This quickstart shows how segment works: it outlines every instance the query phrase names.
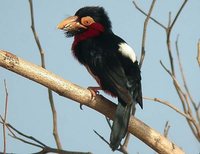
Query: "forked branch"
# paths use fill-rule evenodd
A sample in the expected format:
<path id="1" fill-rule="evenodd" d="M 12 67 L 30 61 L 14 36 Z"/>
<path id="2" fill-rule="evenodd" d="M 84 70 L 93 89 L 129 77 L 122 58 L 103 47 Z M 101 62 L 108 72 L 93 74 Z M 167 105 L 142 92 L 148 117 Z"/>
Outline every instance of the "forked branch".
<path id="1" fill-rule="evenodd" d="M 36 154 L 45 154 L 49 153 L 66 154 L 93 154 L 89 152 L 69 151 L 53 148 L 46 145 L 34 137 L 33 137 L 29 135 L 27 135 L 17 129 L 10 124 L 5 122 L 1 116 L 0 115 L 1 119 L 0 122 L 1 124 L 5 124 L 6 128 L 8 129 L 11 134 L 8 134 L 15 139 L 27 144 L 30 145 L 37 147 L 41 149 L 39 152 L 33 153 Z"/>

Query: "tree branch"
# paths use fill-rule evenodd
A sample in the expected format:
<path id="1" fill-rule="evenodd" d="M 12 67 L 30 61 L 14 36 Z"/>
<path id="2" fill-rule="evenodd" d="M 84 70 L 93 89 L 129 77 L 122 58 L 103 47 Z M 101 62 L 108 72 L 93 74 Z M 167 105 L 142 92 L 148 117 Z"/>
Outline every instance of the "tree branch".
<path id="1" fill-rule="evenodd" d="M 49 100 L 50 105 L 53 117 L 53 135 L 56 142 L 56 144 L 58 148 L 58 149 L 62 149 L 62 147 L 59 136 L 58 132 L 57 123 L 57 114 L 54 103 L 53 95 L 52 91 L 48 88 L 48 92 Z M 35 29 L 34 18 L 33 7 L 32 0 L 29 0 L 31 16 L 31 27 L 36 43 L 38 47 L 41 59 L 41 65 L 43 68 L 47 68 L 45 66 L 45 53 L 41 46 L 40 41 Z"/>
<path id="2" fill-rule="evenodd" d="M 167 41 L 167 45 L 169 57 L 171 69 L 172 70 L 172 74 L 175 76 L 174 64 L 173 59 L 171 47 L 171 39 L 170 41 L 171 36 L 171 32 L 179 16 L 182 11 L 188 0 L 184 0 L 184 1 L 177 13 L 173 21 L 172 22 L 171 24 L 171 11 L 169 14 L 169 23 L 167 28 L 166 31 L 167 40 L 165 41 Z"/>
<path id="3" fill-rule="evenodd" d="M 165 31 L 167 29 L 164 25 L 152 17 L 150 16 L 149 18 L 153 21 L 158 25 L 164 29 Z M 133 3 L 136 9 L 142 13 L 143 15 L 147 16 L 147 13 L 146 13 L 137 5 L 135 1 L 133 1 Z"/>
<path id="4" fill-rule="evenodd" d="M 196 103 L 195 102 L 189 90 L 186 80 L 185 74 L 183 70 L 183 67 L 181 61 L 179 50 L 178 43 L 178 38 L 179 38 L 178 36 L 175 43 L 177 56 L 178 60 L 179 66 L 180 71 L 184 86 L 186 92 L 195 110 L 197 109 Z"/>
<path id="5" fill-rule="evenodd" d="M 107 99 L 100 95 L 98 95 L 93 99 L 89 90 L 82 88 L 44 69 L 36 65 L 29 62 L 25 61 L 18 57 L 6 51 L 0 50 L 0 66 L 6 69 L 16 73 L 42 85 L 50 89 L 63 96 L 80 103 L 89 107 L 101 113 L 107 117 L 113 120 L 116 108 L 116 104 L 113 103 Z M 136 118 L 132 116 L 131 117 L 129 122 L 128 131 L 134 135 L 145 143 L 153 149 L 159 153 L 166 154 L 183 154 L 184 152 L 177 146 L 162 135 L 154 130 L 144 123 Z"/>
<path id="6" fill-rule="evenodd" d="M 155 4 L 156 0 L 153 0 L 147 15 L 145 21 L 144 22 L 143 33 L 142 40 L 141 55 L 140 59 L 139 66 L 141 69 L 144 59 L 145 55 L 145 51 L 146 37 L 147 28 L 150 17 L 153 10 L 153 8 Z"/>
<path id="7" fill-rule="evenodd" d="M 166 138 L 167 138 L 169 131 L 170 128 L 169 121 L 167 121 L 164 128 L 164 132 L 163 133 Z"/>
<path id="8" fill-rule="evenodd" d="M 200 39 L 197 44 L 197 61 L 200 67 Z"/>
<path id="9" fill-rule="evenodd" d="M 7 87 L 6 80 L 4 80 L 5 95 L 5 107 L 4 114 L 4 118 L 2 118 L 3 120 L 3 133 L 4 143 L 4 147 L 3 150 L 4 148 L 4 153 L 6 153 L 6 122 L 7 118 L 8 106 L 8 91 Z"/>
<path id="10" fill-rule="evenodd" d="M 32 0 L 29 0 L 30 9 L 31 17 L 31 27 L 34 37 L 35 40 L 37 45 L 40 52 L 38 53 L 40 53 L 41 61 L 41 65 L 44 69 L 45 67 L 45 63 L 44 52 L 41 46 L 40 41 L 37 34 L 35 29 L 34 18 L 33 7 Z"/>
<path id="11" fill-rule="evenodd" d="M 183 107 L 184 113 L 187 121 L 194 135 L 197 139 L 199 142 L 200 140 L 200 129 L 199 125 L 200 119 L 199 112 L 200 102 L 198 106 L 194 101 L 187 87 L 187 85 L 185 81 L 185 77 L 183 73 L 182 66 L 179 55 L 178 50 L 178 41 L 176 41 L 176 46 L 177 54 L 179 62 L 179 67 L 184 84 L 184 87 L 186 91 L 186 93 L 184 92 L 180 86 L 176 77 L 172 52 L 171 43 L 171 33 L 174 26 L 184 7 L 188 1 L 189 0 L 183 0 L 183 2 L 176 14 L 174 19 L 172 20 L 171 16 L 171 12 L 169 12 L 169 18 L 167 27 L 165 26 L 155 19 L 151 17 L 149 18 L 153 21 L 158 25 L 165 30 L 166 34 L 166 41 L 168 54 L 169 58 L 170 66 L 170 70 L 169 70 L 161 63 L 162 67 L 166 70 L 173 80 L 173 84 L 180 99 Z M 200 41 L 198 41 L 197 46 L 197 61 L 200 67 Z M 146 14 L 141 8 L 140 9 L 134 0 L 133 3 L 135 5 L 136 9 L 146 16 L 147 16 L 147 12 Z M 192 103 L 193 107 L 194 107 L 197 119 L 197 121 L 194 117 L 192 111 L 190 107 L 190 103 Z M 189 101 L 188 99 L 189 96 Z"/>
<path id="12" fill-rule="evenodd" d="M 65 154 L 92 154 L 91 152 L 87 152 L 73 151 L 68 151 L 60 149 L 53 148 L 46 145 L 37 139 L 31 136 L 27 135 L 22 132 L 21 132 L 14 127 L 10 124 L 9 123 L 5 123 L 5 122 L 1 115 L 0 116 L 0 120 L 1 118 L 0 122 L 1 124 L 5 124 L 5 125 L 11 134 L 8 134 L 15 139 L 16 139 L 27 144 L 43 149 L 40 151 L 32 154 L 44 154 L 48 153 Z M 10 153 L 6 153 L 4 154 L 8 154 Z"/>
<path id="13" fill-rule="evenodd" d="M 158 102 L 167 106 L 171 108 L 175 111 L 189 120 L 192 120 L 192 118 L 190 117 L 191 116 L 185 113 L 180 111 L 179 109 L 168 102 L 164 100 L 157 98 L 144 97 L 144 99 L 151 101 Z"/>

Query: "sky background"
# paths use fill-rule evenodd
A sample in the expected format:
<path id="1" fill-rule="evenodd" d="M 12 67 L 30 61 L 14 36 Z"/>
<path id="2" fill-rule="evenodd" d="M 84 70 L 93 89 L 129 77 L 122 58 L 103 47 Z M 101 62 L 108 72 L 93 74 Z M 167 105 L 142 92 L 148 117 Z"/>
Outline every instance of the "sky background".
<path id="1" fill-rule="evenodd" d="M 57 24 L 62 20 L 67 17 L 74 14 L 78 9 L 84 6 L 103 6 L 107 11 L 112 23 L 114 33 L 126 40 L 129 45 L 133 47 L 139 59 L 140 56 L 141 44 L 143 28 L 145 18 L 134 6 L 131 1 L 117 0 L 119 1 L 109 0 L 72 0 L 54 0 L 50 1 L 44 0 L 35 0 L 33 1 L 36 30 L 43 48 L 45 52 L 46 64 L 47 69 L 64 78 L 83 87 L 93 86 L 97 85 L 93 78 L 91 77 L 84 67 L 79 64 L 73 57 L 71 53 L 71 45 L 74 38 L 65 38 L 63 32 L 56 29 Z M 0 67 L 0 113 L 2 116 L 4 112 L 5 94 L 3 80 L 6 79 L 9 96 L 8 113 L 8 122 L 21 131 L 36 138 L 49 146 L 56 147 L 52 133 L 52 117 L 46 88 L 25 78 L 11 72 Z M 109 154 L 113 153 L 110 149 L 93 131 L 94 129 L 109 141 L 110 130 L 103 116 L 95 111 L 85 106 L 83 112 L 79 108 L 79 104 L 53 93 L 58 116 L 58 128 L 63 148 L 66 150 L 92 152 L 96 154 Z M 28 0 L 12 1 L 14 0 L 0 0 L 0 49 L 7 50 L 20 57 L 33 63 L 40 65 L 40 56 L 30 26 L 31 26 L 30 11 Z M 153 22 L 149 22 L 148 31 L 147 29 L 146 55 L 142 70 L 142 79 L 143 95 L 147 97 L 156 97 L 167 100 L 182 110 L 182 106 L 174 89 L 170 78 L 160 65 L 159 61 L 162 60 L 165 65 L 169 67 L 168 55 L 166 45 L 166 38 L 165 31 Z M 180 16 L 172 32 L 171 42 L 174 56 L 175 54 L 175 41 L 179 33 L 179 48 L 188 84 L 195 101 L 200 102 L 200 84 L 199 80 L 200 72 L 196 59 L 197 51 L 197 43 L 200 36 L 200 22 L 199 18 L 200 8 L 200 0 L 190 0 L 187 4 Z M 185 119 L 173 110 L 161 104 L 144 100 L 144 109 L 141 110 L 138 105 L 136 116 L 138 118 L 159 132 L 163 132 L 166 121 L 170 123 L 169 137 L 174 143 L 183 148 L 186 153 L 197 154 L 200 152 L 200 145 L 194 137 Z M 178 10 L 183 1 L 179 0 L 169 0 L 167 1 L 157 1 L 152 16 L 165 25 L 168 23 L 168 12 L 172 11 L 172 19 Z M 41 150 L 32 146 L 23 143 L 7 136 L 7 152 L 26 153 L 36 152 Z M 152 149 L 136 138 L 132 136 L 129 145 L 129 152 L 133 154 L 138 152 L 142 154 L 151 154 L 155 153 Z M 148 11 L 151 1 L 138 1 L 137 2 L 144 11 Z M 3 138 L 2 127 L 0 127 L 0 151 L 3 151 Z M 176 58 L 175 57 L 176 71 L 178 67 Z M 117 102 L 116 100 L 111 98 L 112 101 Z M 181 75 L 178 75 L 179 80 Z M 101 92 L 106 97 L 107 95 Z"/>

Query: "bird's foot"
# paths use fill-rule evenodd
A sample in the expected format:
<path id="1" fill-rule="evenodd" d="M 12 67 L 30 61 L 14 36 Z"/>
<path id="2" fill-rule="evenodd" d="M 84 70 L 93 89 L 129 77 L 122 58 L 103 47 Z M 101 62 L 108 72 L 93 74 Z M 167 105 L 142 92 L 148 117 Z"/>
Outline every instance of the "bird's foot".
<path id="1" fill-rule="evenodd" d="M 102 90 L 101 87 L 89 87 L 87 88 L 91 93 L 91 100 L 93 101 L 95 99 L 96 95 L 100 94 L 99 93 L 99 90 Z M 82 106 L 84 105 L 80 104 L 80 109 L 83 110 Z"/>
<path id="2" fill-rule="evenodd" d="M 80 104 L 80 109 L 83 110 L 83 104 Z"/>
<path id="3" fill-rule="evenodd" d="M 87 88 L 91 93 L 91 100 L 95 100 L 94 99 L 96 96 L 97 95 L 99 94 L 99 90 L 102 90 L 101 87 L 89 87 Z"/>

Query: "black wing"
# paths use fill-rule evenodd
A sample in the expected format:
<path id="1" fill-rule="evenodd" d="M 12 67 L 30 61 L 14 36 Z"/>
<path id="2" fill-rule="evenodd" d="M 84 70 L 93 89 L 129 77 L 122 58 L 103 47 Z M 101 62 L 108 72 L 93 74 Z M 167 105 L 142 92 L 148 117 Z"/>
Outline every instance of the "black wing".
<path id="1" fill-rule="evenodd" d="M 105 50 L 102 52 L 93 51 L 93 58 L 90 58 L 90 60 L 87 64 L 94 76 L 98 77 L 101 86 L 103 90 L 107 90 L 114 94 L 114 95 L 118 96 L 118 101 L 119 101 L 115 114 L 113 121 L 113 124 L 111 130 L 110 141 L 110 145 L 113 150 L 117 149 L 121 141 L 125 136 L 127 132 L 129 120 L 131 112 L 131 110 L 134 115 L 135 111 L 135 106 L 136 102 L 133 96 L 133 88 L 134 80 L 129 80 L 125 72 L 126 71 L 123 66 L 120 60 L 121 55 L 117 55 L 116 53 L 113 53 Z"/>
<path id="2" fill-rule="evenodd" d="M 116 54 L 111 53 L 113 52 L 102 51 L 104 52 L 98 51 L 93 51 L 93 56 L 87 64 L 89 67 L 92 73 L 99 78 L 101 86 L 103 90 L 107 90 L 109 91 L 120 98 L 125 102 L 127 103 L 131 103 L 132 102 L 132 98 L 130 93 L 128 89 L 128 84 L 129 84 L 123 68 Z"/>

